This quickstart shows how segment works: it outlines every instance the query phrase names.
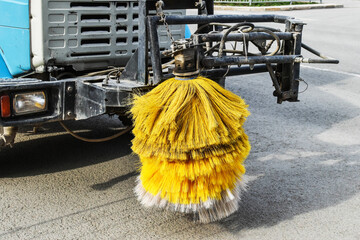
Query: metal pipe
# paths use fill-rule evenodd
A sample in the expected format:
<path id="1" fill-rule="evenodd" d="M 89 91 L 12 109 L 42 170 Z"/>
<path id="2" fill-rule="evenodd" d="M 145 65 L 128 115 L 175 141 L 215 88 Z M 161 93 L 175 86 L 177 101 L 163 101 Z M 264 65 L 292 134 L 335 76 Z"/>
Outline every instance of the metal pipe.
<path id="1" fill-rule="evenodd" d="M 311 63 L 328 64 L 338 64 L 339 62 L 339 60 L 335 59 L 316 59 L 306 58 L 299 57 L 295 58 L 294 62 L 297 63 L 307 63 L 311 64 Z"/>
<path id="2" fill-rule="evenodd" d="M 213 69 L 207 70 L 203 70 L 199 73 L 203 76 L 207 77 L 221 77 L 225 75 L 228 76 L 234 76 L 238 75 L 251 74 L 267 72 L 268 70 L 266 64 L 259 64 L 251 68 L 250 66 L 232 67 L 228 68 L 230 69 L 224 68 Z M 270 66 L 274 69 L 276 69 L 276 65 L 274 64 Z"/>
<path id="3" fill-rule="evenodd" d="M 257 40 L 273 40 L 274 38 L 273 36 L 267 33 L 259 32 L 254 32 L 250 33 L 233 33 L 228 35 L 226 39 L 228 41 L 243 41 L 244 39 L 248 41 Z M 221 41 L 222 38 L 224 34 L 201 34 L 200 33 L 199 38 L 203 42 Z M 293 34 L 289 32 L 274 32 L 275 35 L 279 37 L 279 39 L 284 40 L 289 40 L 293 39 Z"/>
<path id="4" fill-rule="evenodd" d="M 249 74 L 261 73 L 268 72 L 268 70 L 266 64 L 259 64 L 252 67 L 248 66 L 235 67 L 225 68 L 221 68 L 202 70 L 200 71 L 200 75 L 203 76 L 211 78 L 216 77 L 231 76 L 235 76 Z M 167 79 L 174 77 L 174 74 L 164 74 L 164 78 Z M 278 65 L 274 64 L 270 66 L 275 70 L 277 66 Z"/>
<path id="5" fill-rule="evenodd" d="M 293 18 L 286 16 L 273 15 L 267 14 L 269 15 L 210 15 L 206 16 L 190 15 L 172 15 L 166 16 L 166 22 L 171 25 L 171 24 L 175 25 L 186 24 L 205 24 L 213 22 L 224 23 L 228 23 L 251 22 L 271 22 L 284 23 L 288 20 Z M 162 24 L 159 16 L 150 16 L 157 24 Z"/>
<path id="6" fill-rule="evenodd" d="M 157 31 L 157 26 L 158 18 L 156 17 L 148 17 L 149 41 L 150 40 L 151 61 L 152 65 L 154 84 L 160 83 L 163 77 L 161 65 L 161 55 L 159 45 L 159 39 Z"/>
<path id="7" fill-rule="evenodd" d="M 215 67 L 232 65 L 245 64 L 255 64 L 264 63 L 268 64 L 275 63 L 293 63 L 295 58 L 300 56 L 294 55 L 285 56 L 281 55 L 282 56 L 276 55 L 278 56 L 251 56 L 247 57 L 239 56 L 229 56 L 218 58 L 220 57 L 206 57 L 202 59 L 202 63 L 205 67 L 210 68 Z"/>
<path id="8" fill-rule="evenodd" d="M 300 63 L 296 62 L 293 65 L 293 78 L 291 79 L 290 88 L 290 92 L 294 95 L 292 96 L 291 97 L 291 101 L 297 101 L 298 99 L 299 84 L 300 74 Z M 294 41 L 294 50 L 293 54 L 300 55 L 301 55 L 301 46 L 302 36 L 303 24 L 293 24 L 295 25 L 291 26 L 293 31 L 297 32 L 298 33 L 293 36 L 295 36 Z"/>
<path id="9" fill-rule="evenodd" d="M 148 54 L 147 56 L 148 51 L 147 46 L 148 46 L 147 41 L 146 19 L 147 12 L 146 5 L 146 0 L 140 0 L 139 3 L 139 32 L 138 37 L 139 35 L 138 54 L 138 63 L 137 61 L 138 66 L 137 73 L 138 77 L 138 81 L 139 81 L 145 84 L 147 83 L 147 66 Z"/>
<path id="10" fill-rule="evenodd" d="M 303 43 L 301 43 L 301 47 L 312 53 L 317 56 L 321 57 L 323 59 L 327 59 L 332 61 L 330 62 L 320 62 L 323 63 L 339 63 L 339 61 L 334 59 L 334 58 L 329 57 L 324 55 L 316 50 L 307 45 Z"/>

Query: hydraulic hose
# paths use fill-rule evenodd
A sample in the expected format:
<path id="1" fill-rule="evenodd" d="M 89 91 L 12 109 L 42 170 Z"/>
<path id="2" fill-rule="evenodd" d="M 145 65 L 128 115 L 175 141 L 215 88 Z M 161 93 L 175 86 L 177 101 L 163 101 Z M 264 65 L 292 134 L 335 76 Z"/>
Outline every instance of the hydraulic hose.
<path id="1" fill-rule="evenodd" d="M 108 137 L 96 139 L 91 139 L 83 137 L 80 136 L 75 133 L 71 130 L 61 121 L 60 120 L 60 125 L 71 135 L 77 139 L 83 141 L 87 142 L 96 143 L 102 142 L 109 141 L 118 137 L 119 137 L 132 130 L 132 129 L 134 127 L 130 126 L 121 131 L 120 132 Z"/>

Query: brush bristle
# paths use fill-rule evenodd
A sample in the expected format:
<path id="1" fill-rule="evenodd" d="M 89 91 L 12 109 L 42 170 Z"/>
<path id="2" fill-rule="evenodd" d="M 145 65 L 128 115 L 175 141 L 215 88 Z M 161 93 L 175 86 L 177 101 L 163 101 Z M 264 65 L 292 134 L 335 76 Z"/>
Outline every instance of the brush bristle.
<path id="1" fill-rule="evenodd" d="M 147 206 L 154 206 L 188 213 L 192 212 L 198 214 L 200 222 L 214 221 L 225 217 L 237 210 L 240 193 L 244 185 L 243 175 L 246 171 L 243 163 L 250 150 L 250 144 L 242 126 L 246 118 L 250 114 L 244 101 L 238 96 L 224 89 L 216 83 L 203 77 L 199 77 L 193 80 L 186 81 L 170 79 L 161 84 L 145 95 L 134 97 L 133 106 L 131 110 L 134 122 L 134 137 L 132 150 L 139 155 L 142 165 L 139 180 L 136 191 L 140 201 Z"/>
<path id="2" fill-rule="evenodd" d="M 156 207 L 167 210 L 180 212 L 185 213 L 191 213 L 196 215 L 195 218 L 198 222 L 204 223 L 208 223 L 213 221 L 217 221 L 230 215 L 238 210 L 241 197 L 242 193 L 246 190 L 247 184 L 247 180 L 245 176 L 243 176 L 242 179 L 237 181 L 235 187 L 232 191 L 228 190 L 222 192 L 222 198 L 218 200 L 212 199 L 210 198 L 204 202 L 184 204 L 178 204 L 172 203 L 161 197 L 161 192 L 154 196 L 143 188 L 140 177 L 137 178 L 137 184 L 134 191 L 137 196 L 138 200 L 143 206 L 148 207 Z"/>

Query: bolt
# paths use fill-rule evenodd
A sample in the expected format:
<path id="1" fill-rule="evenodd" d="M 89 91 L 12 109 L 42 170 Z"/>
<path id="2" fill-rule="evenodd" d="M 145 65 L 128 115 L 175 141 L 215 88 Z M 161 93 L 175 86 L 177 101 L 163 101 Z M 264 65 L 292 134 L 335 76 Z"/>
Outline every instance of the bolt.
<path id="1" fill-rule="evenodd" d="M 72 87 L 74 86 L 68 86 L 67 88 L 67 92 L 70 93 L 72 92 L 74 88 Z"/>
<path id="2" fill-rule="evenodd" d="M 68 111 L 67 114 L 68 117 L 71 117 L 72 116 L 72 112 L 70 111 Z"/>

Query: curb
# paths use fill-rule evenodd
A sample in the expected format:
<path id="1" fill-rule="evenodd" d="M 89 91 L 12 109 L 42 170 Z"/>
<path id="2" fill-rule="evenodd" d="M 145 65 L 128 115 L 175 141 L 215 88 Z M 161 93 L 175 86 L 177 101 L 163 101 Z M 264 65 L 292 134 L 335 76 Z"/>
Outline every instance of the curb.
<path id="1" fill-rule="evenodd" d="M 315 9 L 336 8 L 341 8 L 345 7 L 341 4 L 306 4 L 302 5 L 292 5 L 278 6 L 258 7 L 245 7 L 229 6 L 215 5 L 214 8 L 216 10 L 222 10 L 243 11 L 282 11 L 303 10 Z"/>

